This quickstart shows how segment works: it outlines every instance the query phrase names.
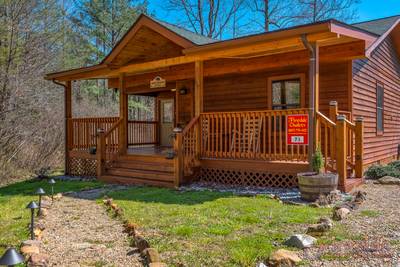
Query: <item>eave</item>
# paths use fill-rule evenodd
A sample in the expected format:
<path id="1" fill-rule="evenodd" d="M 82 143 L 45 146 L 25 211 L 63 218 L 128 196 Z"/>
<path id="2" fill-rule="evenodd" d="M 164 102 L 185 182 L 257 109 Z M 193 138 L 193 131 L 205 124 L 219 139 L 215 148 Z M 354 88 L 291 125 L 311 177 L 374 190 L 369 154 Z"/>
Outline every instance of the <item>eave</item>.
<path id="1" fill-rule="evenodd" d="M 84 79 L 93 79 L 118 77 L 121 72 L 130 75 L 159 70 L 167 67 L 184 64 L 221 58 L 246 58 L 305 50 L 304 46 L 301 40 L 301 35 L 306 35 L 309 42 L 316 42 L 320 47 L 362 41 L 365 43 L 365 49 L 357 57 L 361 58 L 365 56 L 365 51 L 372 43 L 376 41 L 377 36 L 349 25 L 332 20 L 323 22 L 295 27 L 288 29 L 282 30 L 250 36 L 224 41 L 203 45 L 194 46 L 183 50 L 184 55 L 178 57 L 163 59 L 142 63 L 131 64 L 116 68 L 112 68 L 104 62 L 95 66 L 50 74 L 46 75 L 46 79 L 50 80 L 55 79 L 60 81 Z"/>

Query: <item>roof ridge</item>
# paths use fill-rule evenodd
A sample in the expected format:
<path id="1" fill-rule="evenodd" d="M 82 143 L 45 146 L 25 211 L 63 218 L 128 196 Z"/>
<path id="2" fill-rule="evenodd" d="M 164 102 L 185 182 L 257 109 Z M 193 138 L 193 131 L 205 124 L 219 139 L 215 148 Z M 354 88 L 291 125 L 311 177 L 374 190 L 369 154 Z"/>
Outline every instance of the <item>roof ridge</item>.
<path id="1" fill-rule="evenodd" d="M 208 40 L 218 41 L 218 39 L 216 39 L 200 34 L 190 30 L 182 26 L 165 21 L 157 18 L 156 17 L 147 15 L 147 16 L 156 21 L 163 24 L 166 24 L 173 27 L 180 28 L 178 29 L 183 30 L 191 34 L 192 34 L 196 35 L 200 37 L 210 39 Z"/>
<path id="2" fill-rule="evenodd" d="M 367 23 L 371 22 L 378 21 L 386 19 L 388 19 L 396 17 L 400 17 L 400 14 L 396 14 L 398 15 L 394 15 L 380 18 L 373 19 L 364 21 L 357 22 L 350 24 L 353 25 Z"/>

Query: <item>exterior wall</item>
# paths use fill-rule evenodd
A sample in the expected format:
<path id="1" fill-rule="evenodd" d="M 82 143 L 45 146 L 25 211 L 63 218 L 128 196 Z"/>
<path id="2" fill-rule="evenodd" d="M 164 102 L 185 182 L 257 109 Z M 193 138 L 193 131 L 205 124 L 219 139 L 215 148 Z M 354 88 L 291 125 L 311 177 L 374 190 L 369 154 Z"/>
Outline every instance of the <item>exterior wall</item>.
<path id="1" fill-rule="evenodd" d="M 204 88 L 204 112 L 229 111 L 239 111 L 268 109 L 268 104 L 267 81 L 269 77 L 276 76 L 294 74 L 304 74 L 305 78 L 304 90 L 306 91 L 304 95 L 306 108 L 308 105 L 308 66 L 303 66 L 279 71 L 261 72 L 255 73 L 213 77 L 205 79 Z M 349 85 L 350 75 L 348 70 L 349 66 L 348 62 L 331 64 L 321 64 L 320 69 L 320 109 L 324 114 L 328 114 L 329 102 L 333 100 L 338 101 L 340 110 L 350 111 Z"/>
<path id="2" fill-rule="evenodd" d="M 364 135 L 364 163 L 367 165 L 377 162 L 386 162 L 396 157 L 398 144 L 400 144 L 400 80 L 399 76 L 400 68 L 400 62 L 392 41 L 389 37 L 373 52 L 370 59 L 355 60 L 353 63 L 353 115 L 364 117 L 365 124 Z M 378 82 L 384 85 L 384 131 L 381 135 L 377 133 L 376 126 L 376 86 Z"/>

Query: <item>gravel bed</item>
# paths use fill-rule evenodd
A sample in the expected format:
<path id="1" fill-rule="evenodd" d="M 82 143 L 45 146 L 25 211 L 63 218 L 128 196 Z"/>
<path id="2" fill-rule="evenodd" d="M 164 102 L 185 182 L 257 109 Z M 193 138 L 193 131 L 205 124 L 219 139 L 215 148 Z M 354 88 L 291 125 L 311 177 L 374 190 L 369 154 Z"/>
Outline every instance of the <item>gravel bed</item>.
<path id="1" fill-rule="evenodd" d="M 305 250 L 302 256 L 312 266 L 358 266 L 367 267 L 377 266 L 400 267 L 400 186 L 377 185 L 368 180 L 367 184 L 363 185 L 360 189 L 367 193 L 367 200 L 362 204 L 360 208 L 349 215 L 345 220 L 341 222 L 345 228 L 353 237 L 349 240 L 341 241 L 328 245 L 324 245 Z"/>
<path id="2" fill-rule="evenodd" d="M 254 196 L 255 195 L 273 195 L 278 197 L 284 201 L 290 201 L 302 203 L 308 203 L 301 200 L 300 195 L 298 188 L 276 188 L 254 187 L 247 187 L 233 186 L 214 183 L 195 182 L 189 185 L 180 187 L 180 191 L 205 191 L 226 192 L 235 194 L 240 195 Z"/>
<path id="3" fill-rule="evenodd" d="M 143 266 L 140 260 L 137 250 L 131 247 L 120 221 L 111 218 L 103 208 L 93 200 L 79 198 L 68 196 L 63 197 L 60 201 L 55 202 L 44 222 L 45 228 L 43 235 L 43 252 L 49 255 L 50 266 Z M 92 194 L 85 198 L 92 198 Z M 84 192 L 79 194 L 84 197 Z"/>

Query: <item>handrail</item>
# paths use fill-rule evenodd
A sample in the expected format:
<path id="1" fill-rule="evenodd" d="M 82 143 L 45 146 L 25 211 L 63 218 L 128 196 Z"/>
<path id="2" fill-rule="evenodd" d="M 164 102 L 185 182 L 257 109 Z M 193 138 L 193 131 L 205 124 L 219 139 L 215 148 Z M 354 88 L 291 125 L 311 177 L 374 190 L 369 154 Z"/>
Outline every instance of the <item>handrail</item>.
<path id="1" fill-rule="evenodd" d="M 327 122 L 329 126 L 334 127 L 337 125 L 330 119 L 326 116 L 320 112 L 318 110 L 317 115 L 317 116 L 321 117 L 323 120 Z"/>
<path id="2" fill-rule="evenodd" d="M 114 131 L 120 124 L 123 120 L 123 118 L 121 118 L 116 122 L 114 123 L 112 127 L 105 132 L 104 136 L 106 137 L 110 135 L 110 133 Z"/>
<path id="3" fill-rule="evenodd" d="M 185 127 L 182 132 L 183 135 L 185 135 L 198 121 L 200 117 L 201 116 L 197 116 L 193 118 L 192 119 Z"/>

